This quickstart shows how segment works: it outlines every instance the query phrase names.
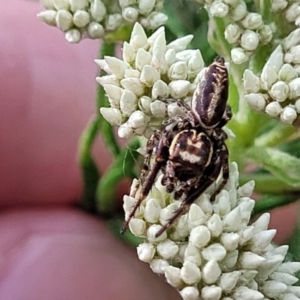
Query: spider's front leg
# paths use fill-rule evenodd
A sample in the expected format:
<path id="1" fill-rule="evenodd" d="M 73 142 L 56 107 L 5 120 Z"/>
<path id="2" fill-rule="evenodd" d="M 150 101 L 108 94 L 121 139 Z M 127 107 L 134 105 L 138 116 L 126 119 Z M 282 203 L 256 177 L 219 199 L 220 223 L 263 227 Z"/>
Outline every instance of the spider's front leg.
<path id="1" fill-rule="evenodd" d="M 143 170 L 140 177 L 139 182 L 131 194 L 132 197 L 134 197 L 141 184 L 141 190 L 138 196 L 137 201 L 124 224 L 120 233 L 124 233 L 128 226 L 130 221 L 143 200 L 147 197 L 154 183 L 158 173 L 164 166 L 167 160 L 168 156 L 168 132 L 159 133 L 157 132 L 152 135 L 147 144 L 146 158 L 145 157 Z M 150 165 L 154 151 L 155 157 L 153 165 L 149 170 L 148 165 Z"/>

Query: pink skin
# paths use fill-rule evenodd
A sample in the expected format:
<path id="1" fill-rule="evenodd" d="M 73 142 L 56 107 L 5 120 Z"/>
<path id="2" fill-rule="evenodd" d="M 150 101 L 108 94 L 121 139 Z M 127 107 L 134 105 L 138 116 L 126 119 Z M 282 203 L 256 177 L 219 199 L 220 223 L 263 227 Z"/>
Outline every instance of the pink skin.
<path id="1" fill-rule="evenodd" d="M 0 2 L 0 98 L 0 126 L 1 130 L 0 165 L 1 174 L 0 187 L 0 238 L 0 299 L 13 300 L 45 300 L 62 299 L 66 300 L 97 299 L 150 300 L 181 299 L 176 291 L 165 283 L 163 278 L 153 274 L 147 265 L 138 261 L 135 251 L 114 238 L 103 222 L 88 215 L 72 207 L 80 196 L 81 190 L 80 172 L 76 161 L 77 141 L 90 116 L 95 112 L 94 98 L 96 85 L 94 79 L 98 69 L 92 60 L 97 57 L 98 42 L 85 40 L 78 45 L 70 45 L 65 41 L 62 33 L 41 23 L 34 15 L 43 8 L 38 4 L 28 1 L 12 0 Z M 282 212 L 277 220 L 273 219 L 272 228 L 276 228 L 276 223 L 280 225 L 279 241 L 286 237 L 295 219 L 296 209 L 287 208 L 285 224 L 281 224 Z M 100 168 L 103 172 L 111 161 L 105 147 L 98 141 L 95 150 Z"/>

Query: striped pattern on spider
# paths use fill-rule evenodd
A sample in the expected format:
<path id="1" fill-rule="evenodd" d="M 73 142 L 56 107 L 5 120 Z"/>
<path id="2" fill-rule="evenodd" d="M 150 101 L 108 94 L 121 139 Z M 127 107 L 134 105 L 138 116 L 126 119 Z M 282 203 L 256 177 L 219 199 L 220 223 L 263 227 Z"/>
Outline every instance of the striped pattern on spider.
<path id="1" fill-rule="evenodd" d="M 143 200 L 147 197 L 160 171 L 163 175 L 161 182 L 166 188 L 168 193 L 174 193 L 174 198 L 182 200 L 181 204 L 167 223 L 162 225 L 161 229 L 156 233 L 156 237 L 160 236 L 179 216 L 183 214 L 194 201 L 217 179 L 222 171 L 222 181 L 211 197 L 211 202 L 227 183 L 229 175 L 228 160 L 228 152 L 225 142 L 227 136 L 222 127 L 230 120 L 232 115 L 230 107 L 227 103 L 228 93 L 228 73 L 223 58 L 218 57 L 208 68 L 195 90 L 190 107 L 179 100 L 175 100 L 179 106 L 183 108 L 185 115 L 171 118 L 164 122 L 160 130 L 156 130 L 150 137 L 146 146 L 146 153 L 140 177 L 130 196 L 136 198 L 137 201 L 124 224 L 122 232 L 126 230 L 130 221 Z"/>

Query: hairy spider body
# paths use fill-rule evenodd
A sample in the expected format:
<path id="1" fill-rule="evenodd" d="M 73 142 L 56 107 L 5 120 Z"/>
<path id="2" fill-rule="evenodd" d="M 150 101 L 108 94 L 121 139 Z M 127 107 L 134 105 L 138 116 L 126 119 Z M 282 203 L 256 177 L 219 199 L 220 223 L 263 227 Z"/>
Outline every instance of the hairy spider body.
<path id="1" fill-rule="evenodd" d="M 229 176 L 228 165 L 228 151 L 225 144 L 226 134 L 222 128 L 231 118 L 231 109 L 227 103 L 228 91 L 228 75 L 223 58 L 218 57 L 207 69 L 192 98 L 191 108 L 179 100 L 172 100 L 185 110 L 185 117 L 178 116 L 168 119 L 163 123 L 160 131 L 156 130 L 149 139 L 146 146 L 146 154 L 140 177 L 130 196 L 135 197 L 140 188 L 136 203 L 124 224 L 122 232 L 126 230 L 130 221 L 139 206 L 149 193 L 160 170 L 163 175 L 161 182 L 166 187 L 167 193 L 174 193 L 174 198 L 182 200 L 180 207 L 175 211 L 173 216 L 161 228 L 156 234 L 157 237 L 163 233 L 213 182 L 217 180 L 221 172 L 223 176 L 222 181 L 211 197 L 212 202 L 227 182 Z"/>

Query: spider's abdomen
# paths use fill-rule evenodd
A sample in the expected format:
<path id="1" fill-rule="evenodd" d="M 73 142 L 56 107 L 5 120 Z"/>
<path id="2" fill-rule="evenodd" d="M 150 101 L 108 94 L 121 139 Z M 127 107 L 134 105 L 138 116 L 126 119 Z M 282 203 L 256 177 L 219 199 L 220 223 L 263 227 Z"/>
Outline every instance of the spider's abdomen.
<path id="1" fill-rule="evenodd" d="M 199 85 L 193 96 L 192 103 L 192 109 L 193 113 L 202 127 L 208 129 L 215 128 L 219 124 L 221 120 L 224 115 L 227 105 L 228 91 L 228 73 L 224 63 L 224 58 L 219 58 L 211 64 L 208 68 Z"/>
<path id="2" fill-rule="evenodd" d="M 169 151 L 169 160 L 173 162 L 176 166 L 177 171 L 187 172 L 191 172 L 195 174 L 202 173 L 205 167 L 208 166 L 211 160 L 213 149 L 211 141 L 207 135 L 203 132 L 198 132 L 194 129 L 190 130 L 184 130 L 176 134 L 170 146 Z M 179 170 L 180 167 L 183 170 Z"/>

